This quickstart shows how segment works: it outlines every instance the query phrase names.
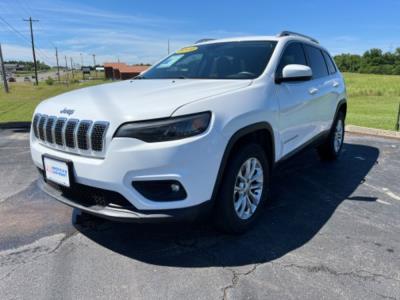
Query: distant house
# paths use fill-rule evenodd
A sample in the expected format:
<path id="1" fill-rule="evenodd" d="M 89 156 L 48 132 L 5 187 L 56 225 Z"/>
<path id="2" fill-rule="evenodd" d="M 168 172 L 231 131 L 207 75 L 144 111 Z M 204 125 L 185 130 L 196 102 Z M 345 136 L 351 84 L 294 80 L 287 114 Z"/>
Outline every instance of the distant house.
<path id="1" fill-rule="evenodd" d="M 15 73 L 17 69 L 18 65 L 19 64 L 10 64 L 6 63 L 4 64 L 6 72 L 7 73 Z"/>
<path id="2" fill-rule="evenodd" d="M 133 65 L 131 66 L 122 66 L 119 71 L 120 71 L 120 79 L 123 80 L 129 79 L 139 75 L 142 72 L 148 69 L 150 67 L 148 66 L 137 66 Z"/>
<path id="3" fill-rule="evenodd" d="M 124 63 L 104 63 L 104 67 L 105 77 L 107 79 L 120 80 L 124 80 L 132 78 L 138 75 L 142 72 L 149 68 L 149 66 L 127 65 Z"/>
<path id="4" fill-rule="evenodd" d="M 21 64 L 17 64 L 16 69 L 18 71 L 23 71 L 25 69 L 25 65 Z"/>

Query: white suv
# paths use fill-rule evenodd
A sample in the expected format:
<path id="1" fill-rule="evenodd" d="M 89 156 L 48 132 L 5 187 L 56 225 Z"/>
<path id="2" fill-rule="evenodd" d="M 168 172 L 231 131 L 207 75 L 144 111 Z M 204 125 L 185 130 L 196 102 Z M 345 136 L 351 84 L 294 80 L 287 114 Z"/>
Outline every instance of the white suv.
<path id="1" fill-rule="evenodd" d="M 42 174 L 41 187 L 59 201 L 90 214 L 118 220 L 148 221 L 195 216 L 204 209 L 211 210 L 218 225 L 228 232 L 242 232 L 252 225 L 260 212 L 260 206 L 266 201 L 271 172 L 276 164 L 309 145 L 316 145 L 322 159 L 335 159 L 340 153 L 343 141 L 346 110 L 346 92 L 342 76 L 328 52 L 312 38 L 299 34 L 285 31 L 275 36 L 263 36 L 201 41 L 173 53 L 135 79 L 76 90 L 44 101 L 35 110 L 30 138 L 32 159 Z"/>

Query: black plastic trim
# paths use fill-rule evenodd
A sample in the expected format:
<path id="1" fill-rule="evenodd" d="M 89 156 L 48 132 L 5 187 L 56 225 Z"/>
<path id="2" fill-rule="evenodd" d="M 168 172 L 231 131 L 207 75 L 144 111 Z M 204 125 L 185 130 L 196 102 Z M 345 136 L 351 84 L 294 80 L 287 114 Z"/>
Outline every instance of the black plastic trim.
<path id="1" fill-rule="evenodd" d="M 274 133 L 272 127 L 268 122 L 260 122 L 245 127 L 237 131 L 230 139 L 225 149 L 220 165 L 214 186 L 212 197 L 213 202 L 216 198 L 222 179 L 229 157 L 233 148 L 238 140 L 246 135 L 259 130 L 265 129 L 269 131 L 271 137 L 272 137 L 271 141 L 272 145 L 271 146 L 272 151 L 271 155 L 272 157 L 271 164 L 271 168 L 275 162 L 275 154 Z"/>
<path id="2" fill-rule="evenodd" d="M 179 181 L 175 180 L 151 180 L 147 181 L 133 181 L 132 186 L 143 196 L 149 200 L 157 202 L 181 201 L 187 198 L 187 193 L 184 187 Z M 179 191 L 175 192 L 171 190 L 171 185 L 179 185 Z"/>
<path id="3" fill-rule="evenodd" d="M 105 207 L 102 208 L 97 206 L 91 207 L 86 207 L 70 200 L 62 196 L 62 193 L 51 185 L 46 183 L 41 177 L 38 181 L 38 185 L 40 189 L 55 199 L 71 207 L 76 208 L 89 214 L 114 221 L 144 223 L 152 223 L 173 221 L 182 220 L 194 220 L 199 217 L 208 213 L 211 208 L 211 201 L 206 201 L 194 206 L 176 209 L 158 210 L 138 210 L 116 209 Z"/>
<path id="4" fill-rule="evenodd" d="M 331 130 L 329 129 L 327 130 L 322 132 L 317 135 L 302 145 L 283 156 L 279 161 L 277 161 L 274 167 L 275 168 L 279 167 L 279 165 L 285 161 L 310 148 L 312 148 L 322 144 L 324 142 L 325 142 L 329 135 Z"/>
<path id="5" fill-rule="evenodd" d="M 278 77 L 275 79 L 275 83 L 279 84 L 283 82 L 301 82 L 308 81 L 312 79 L 312 76 L 304 76 L 300 77 L 292 77 L 288 78 Z"/>

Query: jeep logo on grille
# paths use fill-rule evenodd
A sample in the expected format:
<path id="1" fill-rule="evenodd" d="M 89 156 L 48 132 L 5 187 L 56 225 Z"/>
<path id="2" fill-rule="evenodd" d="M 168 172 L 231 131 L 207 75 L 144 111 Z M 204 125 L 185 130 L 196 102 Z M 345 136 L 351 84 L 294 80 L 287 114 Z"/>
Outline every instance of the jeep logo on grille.
<path id="1" fill-rule="evenodd" d="M 74 111 L 73 109 L 69 109 L 65 108 L 59 112 L 61 113 L 59 114 L 66 114 L 71 115 L 75 112 Z"/>

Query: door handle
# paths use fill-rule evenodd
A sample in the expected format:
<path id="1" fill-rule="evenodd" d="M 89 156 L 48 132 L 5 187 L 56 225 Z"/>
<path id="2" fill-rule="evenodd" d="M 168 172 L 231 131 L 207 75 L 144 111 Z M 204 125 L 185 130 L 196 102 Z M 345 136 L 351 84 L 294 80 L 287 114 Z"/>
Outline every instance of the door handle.
<path id="1" fill-rule="evenodd" d="M 336 81 L 333 82 L 333 87 L 335 87 L 335 88 L 339 86 L 339 83 Z"/>
<path id="2" fill-rule="evenodd" d="M 319 90 L 316 88 L 310 88 L 309 91 L 310 94 L 312 95 L 316 94 Z"/>

